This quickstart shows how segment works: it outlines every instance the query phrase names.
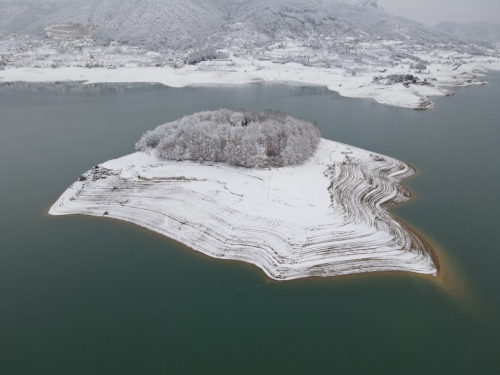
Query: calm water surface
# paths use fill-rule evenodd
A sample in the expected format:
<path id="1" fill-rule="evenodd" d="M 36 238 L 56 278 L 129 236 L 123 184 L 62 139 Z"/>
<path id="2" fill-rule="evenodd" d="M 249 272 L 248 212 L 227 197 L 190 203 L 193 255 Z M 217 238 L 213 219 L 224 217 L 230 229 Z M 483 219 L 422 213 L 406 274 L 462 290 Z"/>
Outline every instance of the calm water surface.
<path id="1" fill-rule="evenodd" d="M 490 74 L 486 86 L 455 89 L 455 98 L 435 98 L 438 108 L 427 111 L 410 111 L 383 106 L 364 100 L 343 98 L 322 88 L 304 88 L 280 85 L 258 85 L 172 89 L 142 89 L 91 93 L 23 92 L 0 93 L 0 374 L 302 374 L 323 373 L 358 374 L 500 374 L 500 237 L 498 233 L 500 208 L 500 74 Z M 415 198 L 392 211 L 427 236 L 441 250 L 447 274 L 454 276 L 445 287 L 424 278 L 407 275 L 377 275 L 271 284 L 257 268 L 234 262 L 213 260 L 132 225 L 106 219 L 79 217 L 47 217 L 47 209 L 80 174 L 98 163 L 133 152 L 133 146 L 144 131 L 193 112 L 223 107 L 259 111 L 271 107 L 318 123 L 324 137 L 402 159 L 418 168 L 419 174 L 406 182 Z"/>

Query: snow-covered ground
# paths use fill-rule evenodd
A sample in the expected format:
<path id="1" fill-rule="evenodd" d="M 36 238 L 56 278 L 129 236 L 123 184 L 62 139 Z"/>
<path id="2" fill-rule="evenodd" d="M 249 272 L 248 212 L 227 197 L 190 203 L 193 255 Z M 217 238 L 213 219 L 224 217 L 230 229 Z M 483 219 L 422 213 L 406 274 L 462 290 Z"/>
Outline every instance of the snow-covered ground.
<path id="1" fill-rule="evenodd" d="M 244 47 L 244 41 L 220 51 L 229 57 L 224 60 L 205 61 L 194 65 L 185 65 L 184 61 L 190 52 L 167 51 L 153 52 L 138 47 L 113 45 L 105 47 L 90 39 L 40 41 L 18 36 L 0 44 L 0 53 L 3 57 L 5 69 L 0 71 L 0 82 L 53 82 L 76 81 L 87 83 L 158 83 L 174 87 L 181 87 L 199 84 L 237 84 L 267 82 L 293 82 L 305 85 L 323 85 L 343 96 L 372 99 L 382 104 L 411 109 L 426 109 L 435 106 L 429 98 L 436 96 L 453 95 L 444 86 L 461 86 L 485 83 L 481 78 L 486 70 L 500 70 L 500 60 L 497 49 L 487 50 L 472 46 L 459 47 L 444 45 L 425 46 L 398 41 L 390 41 L 349 43 L 326 39 L 322 41 L 322 48 L 311 47 L 309 42 L 289 41 L 270 45 L 265 48 Z M 392 84 L 383 79 L 375 83 L 374 78 L 408 74 L 418 77 L 418 81 Z"/>
<path id="2" fill-rule="evenodd" d="M 303 165 L 269 169 L 251 169 L 217 163 L 209 165 L 185 161 L 181 162 L 159 160 L 154 156 L 141 152 L 104 163 L 83 174 L 78 181 L 68 188 L 48 212 L 53 215 L 79 214 L 109 217 L 134 223 L 174 239 L 196 250 L 216 258 L 241 260 L 259 266 L 271 279 L 286 280 L 313 276 L 322 277 L 380 271 L 406 271 L 437 276 L 439 265 L 432 246 L 405 224 L 393 218 L 388 211 L 391 206 L 409 199 L 410 194 L 399 182 L 414 173 L 413 168 L 397 160 L 328 140 L 321 140 L 316 154 Z"/>

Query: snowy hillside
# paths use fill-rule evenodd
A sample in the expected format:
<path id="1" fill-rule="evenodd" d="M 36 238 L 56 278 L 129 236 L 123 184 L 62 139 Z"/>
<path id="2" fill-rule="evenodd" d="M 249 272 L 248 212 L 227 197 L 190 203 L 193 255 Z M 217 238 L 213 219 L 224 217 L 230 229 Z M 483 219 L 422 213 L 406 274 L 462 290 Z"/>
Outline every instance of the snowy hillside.
<path id="1" fill-rule="evenodd" d="M 343 2 L 336 2 L 336 1 L 325 3 L 329 13 L 335 14 L 338 18 L 350 23 L 370 36 L 376 38 L 411 40 L 415 41 L 430 42 L 444 42 L 450 39 L 448 35 L 439 30 L 402 17 L 395 16 L 384 11 L 376 6 L 365 6 L 374 3 L 370 1 L 358 1 L 354 0 L 349 3 L 366 4 L 363 6 L 356 6 Z"/>
<path id="2" fill-rule="evenodd" d="M 0 22 L 0 34 L 16 33 L 42 35 L 46 27 L 55 24 L 71 22 L 96 27 L 94 37 L 106 40 L 114 40 L 142 46 L 187 49 L 194 46 L 219 43 L 230 38 L 245 38 L 250 43 L 260 43 L 285 37 L 296 38 L 314 37 L 321 34 L 336 37 L 351 37 L 365 39 L 381 37 L 417 40 L 436 42 L 445 41 L 449 38 L 445 33 L 417 23 L 390 15 L 377 7 L 376 1 L 368 0 L 333 1 L 313 0 L 153 0 L 76 0 L 70 1 L 60 0 L 41 4 L 37 2 L 1 3 Z"/>
<path id="3" fill-rule="evenodd" d="M 21 1 L 17 2 L 0 2 L 0 35 L 8 33 L 42 33 L 44 29 L 37 26 L 41 23 L 40 20 L 47 19 L 56 13 L 60 8 L 59 4 L 55 2 Z"/>
<path id="4" fill-rule="evenodd" d="M 40 12 L 38 6 L 3 5 L 13 16 L 6 20 L 0 30 L 6 33 L 22 33 L 43 34 L 45 27 L 64 22 L 69 22 L 98 27 L 94 35 L 96 38 L 116 40 L 136 45 L 163 46 L 170 48 L 187 48 L 201 40 L 208 41 L 208 37 L 221 27 L 223 21 L 217 8 L 204 6 L 191 0 L 144 0 L 140 1 L 132 0 L 90 0 L 86 1 L 63 1 L 56 3 L 50 3 L 47 10 Z"/>

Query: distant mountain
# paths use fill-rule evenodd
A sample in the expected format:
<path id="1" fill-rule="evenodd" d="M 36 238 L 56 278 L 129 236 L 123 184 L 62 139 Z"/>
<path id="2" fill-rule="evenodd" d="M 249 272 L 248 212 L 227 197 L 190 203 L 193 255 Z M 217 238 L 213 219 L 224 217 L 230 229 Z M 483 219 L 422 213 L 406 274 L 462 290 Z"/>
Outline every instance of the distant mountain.
<path id="1" fill-rule="evenodd" d="M 396 39 L 410 40 L 426 42 L 437 42 L 448 41 L 451 37 L 442 31 L 402 17 L 400 17 L 387 13 L 377 6 L 376 1 L 362 0 L 346 0 L 342 1 L 328 1 L 324 3 L 330 14 L 334 14 L 340 19 L 347 21 L 372 37 L 378 37 Z"/>
<path id="2" fill-rule="evenodd" d="M 226 13 L 224 29 L 230 31 L 236 28 L 252 35 L 260 35 L 262 39 L 275 40 L 282 38 L 313 38 L 320 35 L 335 37 L 349 36 L 354 37 L 362 37 L 365 33 L 352 24 L 327 11 L 327 9 L 317 2 L 305 0 L 236 0 L 229 1 L 224 0 L 212 0 Z"/>
<path id="3" fill-rule="evenodd" d="M 97 27 L 94 36 L 106 40 L 114 40 L 156 48 L 163 47 L 181 49 L 209 44 L 215 44 L 234 39 L 243 39 L 249 43 L 259 44 L 284 38 L 314 38 L 320 35 L 340 38 L 349 37 L 361 39 L 386 38 L 430 42 L 448 41 L 449 36 L 442 31 L 402 18 L 388 14 L 379 8 L 375 0 L 169 0 L 54 0 L 47 2 L 43 1 L 0 3 L 0 33 L 18 33 L 43 34 L 45 27 L 55 24 L 70 22 Z"/>
<path id="4" fill-rule="evenodd" d="M 45 27 L 58 23 L 67 22 L 79 23 L 90 26 L 97 26 L 94 36 L 99 38 L 117 40 L 137 45 L 147 45 L 151 47 L 163 45 L 170 48 L 185 48 L 196 44 L 202 40 L 207 40 L 210 35 L 218 31 L 224 22 L 222 13 L 216 8 L 212 6 L 206 6 L 202 1 L 190 0 L 96 0 L 66 1 L 49 2 L 45 11 L 40 12 L 41 5 L 36 2 L 29 3 L 23 2 L 6 7 L 8 13 L 12 14 L 0 25 L 0 31 L 22 33 L 43 34 Z M 3 21 L 4 16 L 0 16 L 0 21 Z M 5 6 L 0 2 L 0 8 Z"/>
<path id="5" fill-rule="evenodd" d="M 500 25 L 493 24 L 486 22 L 478 22 L 467 24 L 460 24 L 452 22 L 442 22 L 437 25 L 436 28 L 458 39 L 479 42 L 485 42 L 500 41 Z"/>

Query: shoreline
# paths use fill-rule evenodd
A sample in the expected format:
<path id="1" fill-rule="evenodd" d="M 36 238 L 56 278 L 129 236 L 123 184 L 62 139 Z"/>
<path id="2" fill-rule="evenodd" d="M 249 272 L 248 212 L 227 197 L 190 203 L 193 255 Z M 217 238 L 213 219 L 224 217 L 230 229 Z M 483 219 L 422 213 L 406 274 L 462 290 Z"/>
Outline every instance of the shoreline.
<path id="1" fill-rule="evenodd" d="M 319 86 L 324 87 L 345 97 L 369 99 L 381 104 L 400 108 L 421 110 L 434 108 L 435 104 L 429 98 L 436 96 L 452 96 L 454 93 L 445 88 L 460 87 L 488 83 L 480 79 L 488 71 L 500 70 L 500 58 L 492 62 L 482 62 L 470 63 L 451 70 L 446 65 L 434 64 L 420 77 L 426 78 L 426 83 L 420 82 L 416 84 L 379 84 L 373 82 L 373 77 L 380 74 L 380 69 L 349 76 L 343 68 L 323 68 L 305 67 L 296 63 L 276 64 L 268 63 L 264 66 L 255 67 L 255 62 L 247 60 L 233 71 L 227 72 L 199 70 L 198 66 L 187 66 L 178 69 L 167 67 L 128 67 L 112 69 L 100 68 L 67 67 L 54 69 L 50 68 L 10 68 L 0 71 L 0 84 L 77 84 L 83 87 L 94 84 L 108 84 L 112 85 L 123 84 L 158 84 L 172 88 L 208 86 L 240 85 L 244 84 L 271 83 L 302 86 Z M 395 67 L 384 69 L 385 74 L 410 74 Z"/>
<path id="2" fill-rule="evenodd" d="M 459 283 L 457 274 L 458 270 L 455 261 L 451 260 L 447 251 L 437 244 L 419 229 L 411 228 L 426 240 L 432 247 L 436 256 L 439 260 L 439 271 L 437 276 L 410 272 L 393 270 L 359 273 L 327 277 L 313 276 L 283 281 L 270 278 L 262 268 L 242 260 L 217 258 L 193 248 L 174 239 L 155 231 L 131 222 L 108 216 L 91 216 L 83 214 L 73 214 L 67 216 L 72 216 L 78 219 L 91 220 L 101 220 L 121 226 L 136 231 L 141 234 L 157 239 L 175 247 L 179 254 L 190 257 L 189 261 L 211 262 L 218 264 L 236 265 L 254 273 L 262 283 L 254 286 L 243 287 L 239 289 L 249 289 L 271 285 L 281 286 L 314 283 L 332 283 L 353 280 L 382 280 L 392 278 L 411 277 L 430 282 L 467 308 L 472 304 L 485 304 L 482 299 L 472 294 L 473 287 L 465 287 Z M 51 202 L 40 214 L 48 219 L 61 219 L 56 216 L 49 214 L 48 211 L 53 204 Z M 398 221 L 402 221 L 398 216 L 393 214 Z"/>

